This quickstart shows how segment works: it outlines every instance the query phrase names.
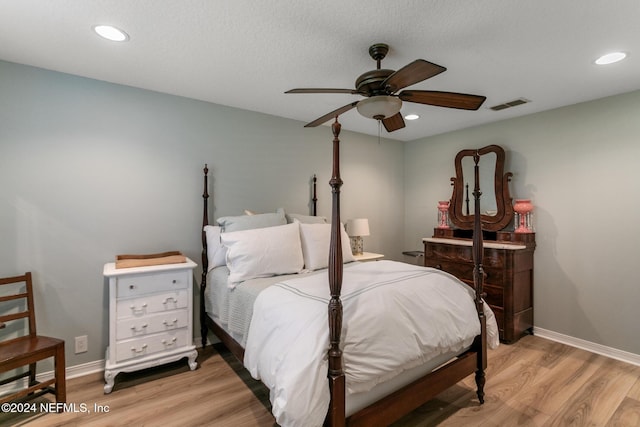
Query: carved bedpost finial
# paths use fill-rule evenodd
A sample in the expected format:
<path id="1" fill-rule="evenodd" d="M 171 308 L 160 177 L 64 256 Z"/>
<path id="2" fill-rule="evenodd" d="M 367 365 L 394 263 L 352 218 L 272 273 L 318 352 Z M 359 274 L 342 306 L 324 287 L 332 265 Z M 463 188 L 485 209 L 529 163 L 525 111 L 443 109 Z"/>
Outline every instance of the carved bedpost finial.
<path id="1" fill-rule="evenodd" d="M 332 125 L 332 131 L 335 138 L 336 138 L 339 136 L 341 129 L 341 125 L 338 121 L 338 117 L 337 115 L 334 122 Z"/>
<path id="2" fill-rule="evenodd" d="M 209 197 L 208 190 L 207 180 L 208 176 L 209 169 L 207 164 L 205 164 L 205 166 L 203 170 L 204 174 L 204 187 L 203 198 L 205 198 L 205 203 L 206 203 L 206 199 Z M 206 204 L 205 206 L 206 209 Z"/>
<path id="3" fill-rule="evenodd" d="M 317 216 L 317 199 L 318 201 L 317 194 L 317 178 L 316 174 L 314 174 L 312 180 L 313 185 L 312 206 L 312 214 L 313 216 Z"/>

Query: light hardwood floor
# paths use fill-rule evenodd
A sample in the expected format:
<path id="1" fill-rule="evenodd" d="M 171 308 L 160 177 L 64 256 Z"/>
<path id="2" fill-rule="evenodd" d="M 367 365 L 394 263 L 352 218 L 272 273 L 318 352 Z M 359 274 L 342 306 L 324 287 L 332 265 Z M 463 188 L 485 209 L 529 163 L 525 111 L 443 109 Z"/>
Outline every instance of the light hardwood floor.
<path id="1" fill-rule="evenodd" d="M 503 345 L 489 353 L 485 405 L 478 405 L 473 378 L 469 377 L 396 423 L 393 427 L 436 426 L 596 426 L 640 426 L 640 367 L 627 364 L 537 337 L 529 336 L 512 345 Z M 185 362 L 140 373 L 120 375 L 111 394 L 103 395 L 103 378 L 96 374 L 68 381 L 68 402 L 86 405 L 92 413 L 34 414 L 18 417 L 0 414 L 0 425 L 57 426 L 270 426 L 275 426 L 268 408 L 268 392 L 261 384 L 253 380 L 227 352 L 219 353 L 210 347 L 199 355 L 200 368 L 189 372 Z M 94 404 L 110 409 L 108 413 L 94 413 Z"/>

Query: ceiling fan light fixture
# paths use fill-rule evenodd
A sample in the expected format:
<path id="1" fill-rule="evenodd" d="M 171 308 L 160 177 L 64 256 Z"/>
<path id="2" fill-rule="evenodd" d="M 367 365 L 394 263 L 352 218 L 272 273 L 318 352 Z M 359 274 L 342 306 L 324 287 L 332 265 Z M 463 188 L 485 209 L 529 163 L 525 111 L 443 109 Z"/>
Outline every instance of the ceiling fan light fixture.
<path id="1" fill-rule="evenodd" d="M 595 62 L 597 65 L 606 65 L 621 61 L 622 60 L 626 58 L 627 54 L 623 52 L 613 52 L 604 55 L 598 58 Z"/>
<path id="2" fill-rule="evenodd" d="M 383 95 L 374 96 L 361 100 L 357 105 L 357 109 L 360 114 L 365 117 L 380 120 L 394 116 L 399 112 L 402 106 L 402 102 L 398 97 Z"/>

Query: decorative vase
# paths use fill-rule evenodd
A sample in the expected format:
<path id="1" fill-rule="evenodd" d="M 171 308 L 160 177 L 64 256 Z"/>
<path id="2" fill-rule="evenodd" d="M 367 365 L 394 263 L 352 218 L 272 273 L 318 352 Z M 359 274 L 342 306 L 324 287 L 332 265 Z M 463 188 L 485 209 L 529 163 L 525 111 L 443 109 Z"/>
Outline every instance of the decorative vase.
<path id="1" fill-rule="evenodd" d="M 437 228 L 442 229 L 450 229 L 449 222 L 448 213 L 449 205 L 449 201 L 438 201 L 438 224 Z"/>
<path id="2" fill-rule="evenodd" d="M 532 216 L 532 212 L 534 207 L 530 199 L 516 199 L 513 210 L 517 213 L 516 220 L 517 227 L 515 230 L 516 233 L 533 233 Z"/>

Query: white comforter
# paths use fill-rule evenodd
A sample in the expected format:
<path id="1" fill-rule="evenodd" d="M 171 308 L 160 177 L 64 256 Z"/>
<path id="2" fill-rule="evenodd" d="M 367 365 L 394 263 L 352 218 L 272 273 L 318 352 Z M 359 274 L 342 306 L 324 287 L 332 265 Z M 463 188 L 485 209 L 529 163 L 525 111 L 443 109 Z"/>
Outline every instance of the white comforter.
<path id="1" fill-rule="evenodd" d="M 481 330 L 475 307 L 473 290 L 452 276 L 438 270 L 392 261 L 379 261 L 345 266 L 341 296 L 344 310 L 342 340 L 348 394 L 365 391 L 407 369 L 414 367 L 435 356 L 451 351 L 459 351 L 469 346 Z M 326 273 L 289 280 L 275 284 L 261 292 L 256 299 L 244 359 L 245 366 L 254 378 L 259 379 L 269 388 L 275 420 L 282 426 L 322 426 L 329 404 L 327 350 L 329 346 L 327 305 L 329 300 L 328 279 Z M 485 303 L 487 315 L 490 346 L 497 346 L 498 333 L 493 314 Z"/>

